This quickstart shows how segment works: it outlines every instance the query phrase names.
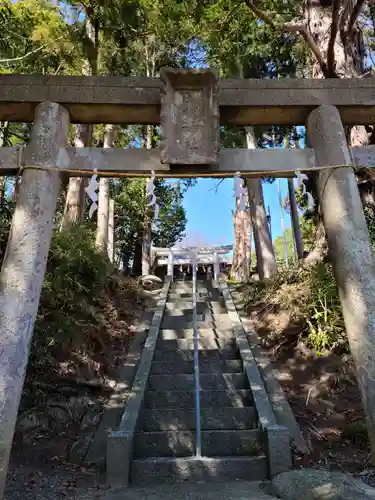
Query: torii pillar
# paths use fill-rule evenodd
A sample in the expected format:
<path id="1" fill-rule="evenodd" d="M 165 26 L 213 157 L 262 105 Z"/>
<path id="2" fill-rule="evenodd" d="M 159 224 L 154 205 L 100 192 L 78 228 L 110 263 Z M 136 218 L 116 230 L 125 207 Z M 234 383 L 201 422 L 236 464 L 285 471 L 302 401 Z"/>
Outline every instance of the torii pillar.
<path id="1" fill-rule="evenodd" d="M 26 165 L 38 167 L 34 169 L 27 169 L 23 174 L 11 228 L 6 252 L 2 266 L 0 280 L 0 447 L 0 498 L 3 498 L 9 459 L 19 404 L 21 397 L 33 332 L 43 283 L 54 223 L 54 217 L 60 189 L 60 173 L 57 169 L 66 167 L 67 158 L 64 154 L 69 131 L 69 115 L 67 110 L 57 103 L 43 102 L 36 107 L 30 144 L 27 150 Z"/>
<path id="2" fill-rule="evenodd" d="M 170 248 L 168 255 L 167 274 L 169 278 L 170 276 L 171 281 L 173 281 L 174 268 L 173 259 L 173 252 Z"/>
<path id="3" fill-rule="evenodd" d="M 375 259 L 354 172 L 350 165 L 354 164 L 347 142 L 339 111 L 333 106 L 323 105 L 311 112 L 307 124 L 307 133 L 309 146 L 314 148 L 318 167 L 340 165 L 349 166 L 320 172 L 317 177 L 317 189 L 320 207 L 328 241 L 329 254 L 338 287 L 346 330 L 357 373 L 357 378 L 367 418 L 368 432 L 371 447 L 373 462 L 375 462 Z"/>

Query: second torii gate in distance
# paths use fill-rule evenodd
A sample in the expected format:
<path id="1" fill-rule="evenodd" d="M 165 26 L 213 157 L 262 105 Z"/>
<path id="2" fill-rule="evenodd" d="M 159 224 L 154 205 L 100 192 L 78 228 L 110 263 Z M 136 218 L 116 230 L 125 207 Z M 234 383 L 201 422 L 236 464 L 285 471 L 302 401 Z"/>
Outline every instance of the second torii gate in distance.
<path id="1" fill-rule="evenodd" d="M 157 260 L 158 264 L 163 265 L 167 265 L 167 275 L 173 280 L 175 265 L 184 265 L 192 263 L 192 253 L 196 254 L 196 265 L 213 265 L 214 282 L 218 284 L 220 272 L 220 263 L 228 261 L 223 257 L 233 250 L 233 245 L 225 245 L 223 246 L 218 246 L 186 247 L 180 248 L 176 247 L 168 248 L 158 248 L 154 247 L 152 250 Z"/>

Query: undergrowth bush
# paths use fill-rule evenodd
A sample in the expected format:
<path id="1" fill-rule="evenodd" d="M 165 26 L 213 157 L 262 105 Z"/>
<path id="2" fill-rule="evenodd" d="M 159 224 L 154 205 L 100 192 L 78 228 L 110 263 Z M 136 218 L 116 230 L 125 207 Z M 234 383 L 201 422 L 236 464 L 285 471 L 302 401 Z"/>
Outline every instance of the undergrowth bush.
<path id="1" fill-rule="evenodd" d="M 293 321 L 301 324 L 303 334 L 307 344 L 319 354 L 326 350 L 330 350 L 338 345 L 345 343 L 345 332 L 338 291 L 332 272 L 331 265 L 324 263 L 319 263 L 310 268 L 293 267 L 289 268 L 281 268 L 278 274 L 271 279 L 261 282 L 254 283 L 250 288 L 247 298 L 247 307 L 256 302 L 266 303 L 270 309 L 282 309 L 288 311 Z"/>
<path id="2" fill-rule="evenodd" d="M 126 293 L 136 295 L 137 290 L 124 289 L 122 278 L 116 277 L 112 265 L 96 249 L 94 244 L 95 238 L 94 231 L 85 225 L 69 231 L 54 234 L 47 264 L 47 268 L 34 332 L 29 365 L 29 375 L 36 372 L 45 371 L 60 373 L 64 364 L 66 371 L 87 371 L 87 365 L 97 365 L 97 370 L 101 370 L 99 359 L 103 362 L 103 356 L 116 340 L 120 345 L 127 340 L 127 331 L 117 332 L 118 339 L 111 338 L 111 314 L 119 321 L 119 308 L 110 301 L 121 301 Z M 128 308 L 124 307 L 123 314 L 128 314 Z"/>

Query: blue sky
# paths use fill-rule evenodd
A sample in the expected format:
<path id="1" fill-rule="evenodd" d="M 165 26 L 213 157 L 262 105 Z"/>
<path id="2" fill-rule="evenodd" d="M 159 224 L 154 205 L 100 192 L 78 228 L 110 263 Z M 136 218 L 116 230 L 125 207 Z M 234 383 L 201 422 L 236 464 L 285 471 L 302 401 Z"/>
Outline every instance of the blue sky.
<path id="1" fill-rule="evenodd" d="M 221 183 L 216 192 L 215 191 L 218 181 L 217 179 L 199 179 L 197 185 L 192 188 L 185 194 L 184 205 L 187 212 L 187 216 L 188 222 L 184 244 L 188 245 L 221 244 L 233 244 L 234 238 L 234 234 L 232 212 L 235 206 L 235 200 L 232 196 L 233 190 L 233 179 L 226 179 Z M 266 207 L 270 206 L 273 239 L 282 234 L 279 203 L 278 198 L 277 181 L 271 184 L 263 183 L 264 198 Z M 282 198 L 288 194 L 287 179 L 280 179 Z M 290 226 L 290 216 L 284 210 L 284 220 L 286 228 Z"/>
<path id="2" fill-rule="evenodd" d="M 235 200 L 232 196 L 233 190 L 233 179 L 225 179 L 215 191 L 218 179 L 199 179 L 197 184 L 186 193 L 184 201 L 184 206 L 187 212 L 187 221 L 186 236 L 183 241 L 183 245 L 226 244 L 234 244 L 234 231 L 232 213 L 235 207 Z M 263 187 L 264 199 L 266 210 L 270 207 L 272 236 L 273 240 L 278 236 L 282 235 L 280 211 L 277 181 L 271 184 L 264 182 Z M 199 60 L 199 67 L 208 67 L 204 62 L 204 52 L 198 43 L 193 42 L 190 47 L 192 61 Z M 288 194 L 287 179 L 281 179 L 280 184 L 282 199 Z M 284 221 L 285 227 L 290 227 L 290 216 L 284 210 Z M 198 67 L 193 62 L 190 67 Z M 302 140 L 301 147 L 305 147 Z"/>

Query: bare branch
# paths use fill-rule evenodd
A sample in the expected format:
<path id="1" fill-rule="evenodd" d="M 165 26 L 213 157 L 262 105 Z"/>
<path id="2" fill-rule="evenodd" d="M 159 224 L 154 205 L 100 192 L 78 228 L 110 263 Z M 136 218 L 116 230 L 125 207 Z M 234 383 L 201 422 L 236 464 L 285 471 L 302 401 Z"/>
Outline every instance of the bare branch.
<path id="1" fill-rule="evenodd" d="M 242 1 L 240 1 L 240 2 L 236 4 L 234 8 L 232 8 L 230 12 L 227 15 L 224 20 L 220 23 L 222 29 L 225 26 L 237 9 L 242 5 Z"/>
<path id="2" fill-rule="evenodd" d="M 358 18 L 360 14 L 365 3 L 365 0 L 357 0 L 357 1 L 351 14 L 346 32 L 346 33 L 349 38 L 351 37 L 353 33 L 352 33 L 354 25 Z"/>
<path id="3" fill-rule="evenodd" d="M 246 5 L 247 5 L 252 12 L 257 15 L 257 17 L 263 21 L 267 24 L 275 29 L 279 29 L 283 30 L 283 28 L 284 27 L 275 25 L 272 19 L 269 14 L 263 11 L 256 6 L 252 0 L 244 0 Z"/>
<path id="4" fill-rule="evenodd" d="M 332 6 L 332 16 L 331 31 L 330 38 L 327 51 L 327 70 L 330 76 L 335 74 L 334 68 L 335 64 L 335 53 L 334 48 L 337 35 L 339 27 L 339 17 L 342 1 L 343 0 L 334 0 Z"/>
<path id="5" fill-rule="evenodd" d="M 288 33 L 299 33 L 303 38 L 310 49 L 313 53 L 318 62 L 323 73 L 325 77 L 329 77 L 329 74 L 326 63 L 323 56 L 314 40 L 309 31 L 306 25 L 299 23 L 290 22 L 279 25 L 275 24 L 273 20 L 269 14 L 263 11 L 256 6 L 252 0 L 243 0 L 246 4 L 253 13 L 266 24 L 277 30 Z M 336 76 L 335 74 L 330 76 Z"/>
<path id="6" fill-rule="evenodd" d="M 223 177 L 212 189 L 211 187 L 209 191 L 214 191 L 216 194 L 218 191 L 218 189 L 220 185 L 225 179 Z"/>
<path id="7" fill-rule="evenodd" d="M 345 32 L 346 26 L 351 13 L 354 7 L 354 2 L 355 4 L 356 0 L 345 0 L 344 3 L 340 18 L 340 24 L 339 22 L 340 28 L 340 30 L 342 37 Z"/>
<path id="8" fill-rule="evenodd" d="M 38 47 L 38 48 L 31 51 L 22 56 L 14 58 L 0 60 L 0 64 L 9 63 L 20 61 L 30 56 L 31 55 L 36 53 L 42 50 L 48 46 L 46 45 L 45 45 Z"/>
<path id="9" fill-rule="evenodd" d="M 306 25 L 300 24 L 291 24 L 287 23 L 287 27 L 289 32 L 297 32 L 301 34 L 305 41 L 308 46 L 314 55 L 321 69 L 323 74 L 326 78 L 333 77 L 337 76 L 335 72 L 330 75 L 327 66 L 326 62 L 321 52 L 314 39 L 310 33 Z"/>

